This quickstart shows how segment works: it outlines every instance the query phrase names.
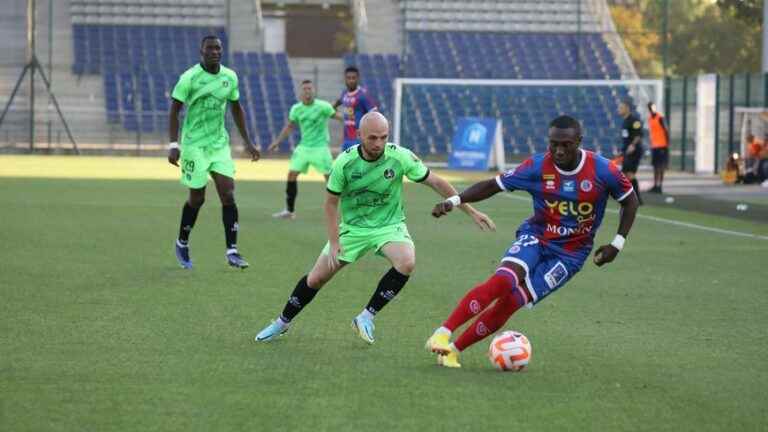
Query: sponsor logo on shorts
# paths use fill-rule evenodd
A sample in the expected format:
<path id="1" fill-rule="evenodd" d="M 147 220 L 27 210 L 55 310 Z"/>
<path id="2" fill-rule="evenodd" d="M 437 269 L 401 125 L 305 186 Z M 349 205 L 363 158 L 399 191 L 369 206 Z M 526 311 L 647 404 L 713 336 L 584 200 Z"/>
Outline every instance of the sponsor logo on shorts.
<path id="1" fill-rule="evenodd" d="M 565 280 L 568 276 L 568 272 L 562 262 L 558 261 L 558 263 L 547 272 L 544 276 L 545 281 L 550 289 L 553 290 Z"/>
<path id="2" fill-rule="evenodd" d="M 589 192 L 593 189 L 593 185 L 591 181 L 589 180 L 584 180 L 580 183 L 580 187 L 583 192 Z"/>

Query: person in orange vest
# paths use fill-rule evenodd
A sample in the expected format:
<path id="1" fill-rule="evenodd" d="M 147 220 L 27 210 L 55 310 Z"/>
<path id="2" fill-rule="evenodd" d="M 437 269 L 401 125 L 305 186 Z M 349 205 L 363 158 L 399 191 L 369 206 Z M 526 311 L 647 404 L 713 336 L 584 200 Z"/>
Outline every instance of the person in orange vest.
<path id="1" fill-rule="evenodd" d="M 649 112 L 648 123 L 650 134 L 650 138 L 652 157 L 652 163 L 654 171 L 654 186 L 648 191 L 652 193 L 662 193 L 662 185 L 664 178 L 664 173 L 668 166 L 669 154 L 668 145 L 669 147 L 669 133 L 662 114 L 656 111 L 656 107 L 654 103 L 648 103 L 648 108 Z"/>

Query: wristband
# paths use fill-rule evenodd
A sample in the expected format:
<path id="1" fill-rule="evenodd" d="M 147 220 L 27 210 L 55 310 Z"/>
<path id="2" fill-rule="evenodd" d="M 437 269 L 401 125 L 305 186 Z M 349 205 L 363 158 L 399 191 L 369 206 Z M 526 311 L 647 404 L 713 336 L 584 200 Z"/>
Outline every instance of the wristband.
<path id="1" fill-rule="evenodd" d="M 449 202 L 455 207 L 459 206 L 461 204 L 461 200 L 459 195 L 456 195 L 449 197 L 444 201 Z"/>
<path id="2" fill-rule="evenodd" d="M 168 149 L 170 150 L 175 149 L 179 149 L 179 145 L 177 141 L 176 141 L 169 143 Z"/>
<path id="3" fill-rule="evenodd" d="M 614 238 L 612 242 L 610 244 L 618 250 L 621 251 L 623 248 L 626 241 L 625 237 L 619 234 L 617 234 Z"/>

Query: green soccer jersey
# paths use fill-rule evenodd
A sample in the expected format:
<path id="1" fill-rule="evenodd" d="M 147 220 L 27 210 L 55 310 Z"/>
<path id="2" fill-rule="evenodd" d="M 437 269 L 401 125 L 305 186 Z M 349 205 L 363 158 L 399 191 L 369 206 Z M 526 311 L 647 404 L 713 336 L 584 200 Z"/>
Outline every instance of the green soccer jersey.
<path id="1" fill-rule="evenodd" d="M 182 146 L 205 148 L 220 148 L 229 144 L 229 135 L 225 127 L 225 116 L 228 101 L 239 101 L 238 78 L 234 71 L 221 65 L 218 74 L 212 74 L 206 71 L 200 63 L 185 71 L 172 91 L 172 98 L 185 104 L 187 110 L 182 129 Z"/>
<path id="2" fill-rule="evenodd" d="M 323 100 L 318 99 L 314 99 L 313 103 L 309 105 L 299 102 L 293 105 L 289 113 L 289 121 L 298 124 L 301 132 L 301 140 L 299 145 L 306 147 L 327 147 L 330 141 L 330 136 L 328 128 L 328 119 L 334 115 L 336 111 L 331 104 Z"/>
<path id="3" fill-rule="evenodd" d="M 376 161 L 367 161 L 363 158 L 360 146 L 354 146 L 341 153 L 334 162 L 327 186 L 329 192 L 340 196 L 340 202 L 342 221 L 342 228 L 376 228 L 400 223 L 405 220 L 402 196 L 403 175 L 416 182 L 425 181 L 429 174 L 428 168 L 410 150 L 388 142 L 383 153 Z"/>

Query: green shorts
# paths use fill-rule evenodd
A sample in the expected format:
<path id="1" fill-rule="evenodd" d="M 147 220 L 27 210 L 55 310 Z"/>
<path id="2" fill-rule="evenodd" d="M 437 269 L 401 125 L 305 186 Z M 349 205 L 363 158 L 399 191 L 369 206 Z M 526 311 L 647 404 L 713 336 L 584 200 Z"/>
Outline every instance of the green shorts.
<path id="1" fill-rule="evenodd" d="M 299 145 L 294 150 L 289 163 L 289 170 L 302 173 L 303 174 L 307 173 L 310 166 L 322 174 L 326 175 L 330 173 L 333 160 L 330 150 L 327 146 L 319 147 L 306 147 Z"/>
<path id="2" fill-rule="evenodd" d="M 219 148 L 182 147 L 181 151 L 180 164 L 182 170 L 181 177 L 181 183 L 186 186 L 193 189 L 199 189 L 205 187 L 209 177 L 209 173 L 214 172 L 234 179 L 235 171 L 235 166 L 231 154 L 230 146 L 224 146 Z"/>
<path id="3" fill-rule="evenodd" d="M 405 223 L 401 223 L 380 228 L 357 228 L 343 227 L 340 233 L 340 244 L 342 251 L 339 259 L 348 263 L 352 263 L 363 257 L 368 251 L 375 251 L 378 255 L 382 255 L 380 249 L 388 243 L 395 242 L 407 243 L 414 247 L 414 244 L 411 238 Z M 330 250 L 330 245 L 328 242 L 323 249 L 322 254 L 327 255 Z"/>

